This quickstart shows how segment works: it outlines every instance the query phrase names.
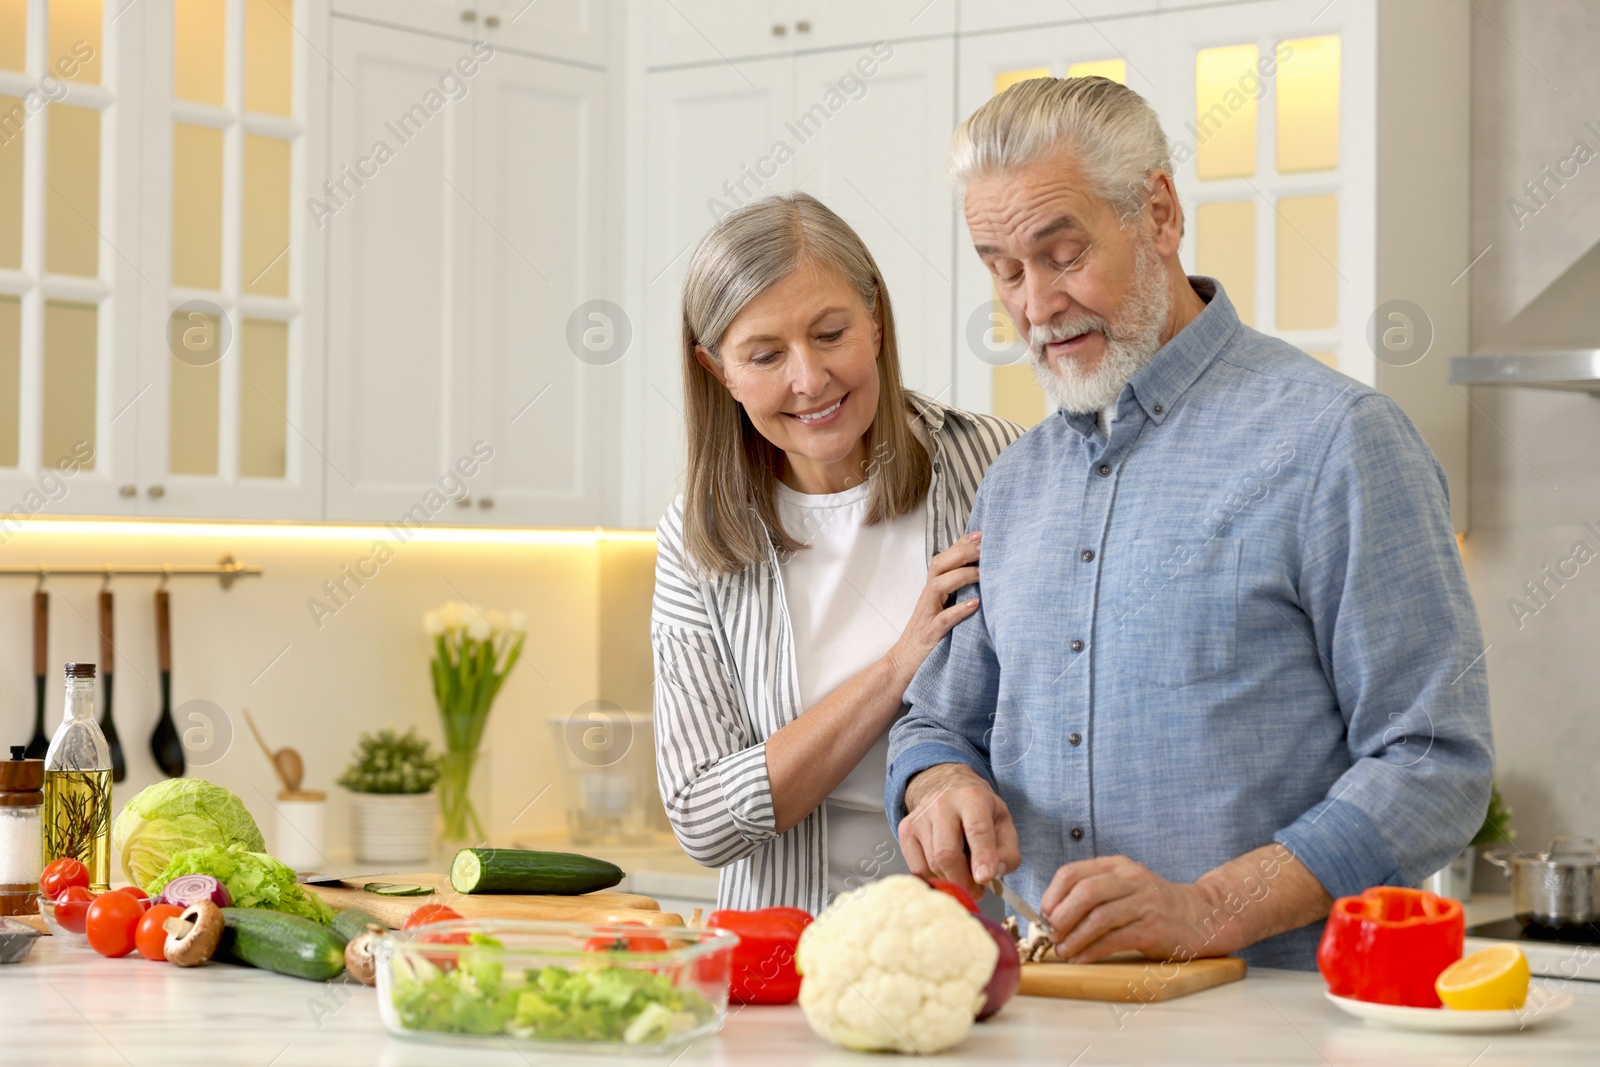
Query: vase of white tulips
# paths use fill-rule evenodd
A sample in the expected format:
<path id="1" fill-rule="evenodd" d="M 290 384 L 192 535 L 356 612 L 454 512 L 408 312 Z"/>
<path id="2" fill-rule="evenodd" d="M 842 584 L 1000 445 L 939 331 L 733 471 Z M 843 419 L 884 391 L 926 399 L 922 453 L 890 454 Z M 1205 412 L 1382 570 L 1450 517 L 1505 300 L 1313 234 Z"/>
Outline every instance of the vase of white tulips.
<path id="1" fill-rule="evenodd" d="M 438 783 L 442 821 L 441 836 L 447 848 L 487 842 L 485 824 L 472 800 L 470 789 L 479 759 L 479 747 L 491 706 L 502 684 L 520 657 L 526 637 L 527 619 L 523 612 L 484 611 L 452 600 L 424 616 L 424 630 L 435 642 L 430 666 L 434 693 L 441 719 L 445 741 Z"/>

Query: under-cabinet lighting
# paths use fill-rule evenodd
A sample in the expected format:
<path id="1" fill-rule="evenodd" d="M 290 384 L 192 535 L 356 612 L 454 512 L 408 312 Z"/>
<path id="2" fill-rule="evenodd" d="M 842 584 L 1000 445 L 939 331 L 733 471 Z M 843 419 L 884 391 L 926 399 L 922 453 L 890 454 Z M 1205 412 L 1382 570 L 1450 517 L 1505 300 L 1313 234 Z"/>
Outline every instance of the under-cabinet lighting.
<path id="1" fill-rule="evenodd" d="M 434 525 L 417 527 L 384 525 L 95 519 L 30 519 L 8 525 L 10 535 L 181 538 L 257 538 L 273 540 L 326 541 L 361 541 L 383 540 L 424 543 L 553 546 L 590 546 L 605 542 L 653 542 L 654 531 L 595 528 L 501 528 Z"/>

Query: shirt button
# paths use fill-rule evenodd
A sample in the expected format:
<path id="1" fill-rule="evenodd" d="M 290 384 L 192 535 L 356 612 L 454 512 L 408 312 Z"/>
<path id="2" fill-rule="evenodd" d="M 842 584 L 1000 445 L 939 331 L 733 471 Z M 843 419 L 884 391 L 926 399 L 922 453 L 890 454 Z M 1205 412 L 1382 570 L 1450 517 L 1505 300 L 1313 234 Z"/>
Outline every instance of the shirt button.
<path id="1" fill-rule="evenodd" d="M 1074 639 L 1070 644 L 1071 651 L 1080 652 L 1084 649 L 1084 642 L 1080 639 Z"/>
<path id="2" fill-rule="evenodd" d="M 932 469 L 934 473 L 941 473 L 942 468 L 940 463 L 933 463 Z"/>
<path id="3" fill-rule="evenodd" d="M 1105 477 L 1109 476 L 1111 473 L 1111 467 L 1106 464 L 1101 464 L 1098 468 L 1098 472 L 1100 476 Z"/>
<path id="4" fill-rule="evenodd" d="M 1069 745 L 1076 746 L 1080 745 L 1082 739 L 1080 734 L 1076 732 L 1068 734 Z"/>
<path id="5" fill-rule="evenodd" d="M 1082 552 L 1081 557 L 1084 562 L 1092 562 L 1095 557 L 1095 552 L 1091 549 L 1086 549 Z"/>
<path id="6" fill-rule="evenodd" d="M 1070 832 L 1071 838 L 1076 841 L 1082 839 L 1084 835 L 1084 830 L 1080 827 L 1073 827 Z"/>
<path id="7" fill-rule="evenodd" d="M 1164 410 L 1162 405 L 1157 404 L 1152 407 L 1155 414 L 1161 414 Z"/>

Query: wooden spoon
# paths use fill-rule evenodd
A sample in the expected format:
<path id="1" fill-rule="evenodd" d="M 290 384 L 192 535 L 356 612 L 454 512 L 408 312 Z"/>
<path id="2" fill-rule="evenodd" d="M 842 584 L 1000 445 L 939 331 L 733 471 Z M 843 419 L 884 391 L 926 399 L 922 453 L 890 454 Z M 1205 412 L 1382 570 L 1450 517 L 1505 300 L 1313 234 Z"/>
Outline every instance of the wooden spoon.
<path id="1" fill-rule="evenodd" d="M 275 751 L 271 749 L 260 732 L 247 709 L 241 709 L 248 725 L 257 742 L 272 765 L 285 790 L 291 792 L 298 792 L 304 774 L 303 763 L 297 751 L 288 747 Z"/>

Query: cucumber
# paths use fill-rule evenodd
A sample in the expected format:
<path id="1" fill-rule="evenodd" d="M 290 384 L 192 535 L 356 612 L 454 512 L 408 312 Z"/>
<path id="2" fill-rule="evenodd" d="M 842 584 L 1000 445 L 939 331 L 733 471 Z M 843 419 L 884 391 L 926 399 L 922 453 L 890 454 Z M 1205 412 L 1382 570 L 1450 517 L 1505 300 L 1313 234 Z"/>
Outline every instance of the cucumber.
<path id="1" fill-rule="evenodd" d="M 338 912 L 329 926 L 332 931 L 347 942 L 359 934 L 366 932 L 368 924 L 374 924 L 387 929 L 387 924 L 381 920 L 358 908 L 348 908 Z"/>
<path id="2" fill-rule="evenodd" d="M 450 869 L 450 882 L 456 891 L 464 894 L 499 893 L 578 895 L 614 886 L 624 878 L 624 872 L 614 864 L 578 854 L 510 849 L 468 848 L 457 852 Z"/>
<path id="3" fill-rule="evenodd" d="M 435 891 L 430 887 L 413 884 L 403 884 L 380 882 L 368 882 L 363 885 L 364 891 L 384 896 L 419 896 L 432 895 Z"/>
<path id="4" fill-rule="evenodd" d="M 215 954 L 217 958 L 297 977 L 319 981 L 331 980 L 343 971 L 345 939 L 329 928 L 309 919 L 266 909 L 223 907 L 224 931 Z"/>

